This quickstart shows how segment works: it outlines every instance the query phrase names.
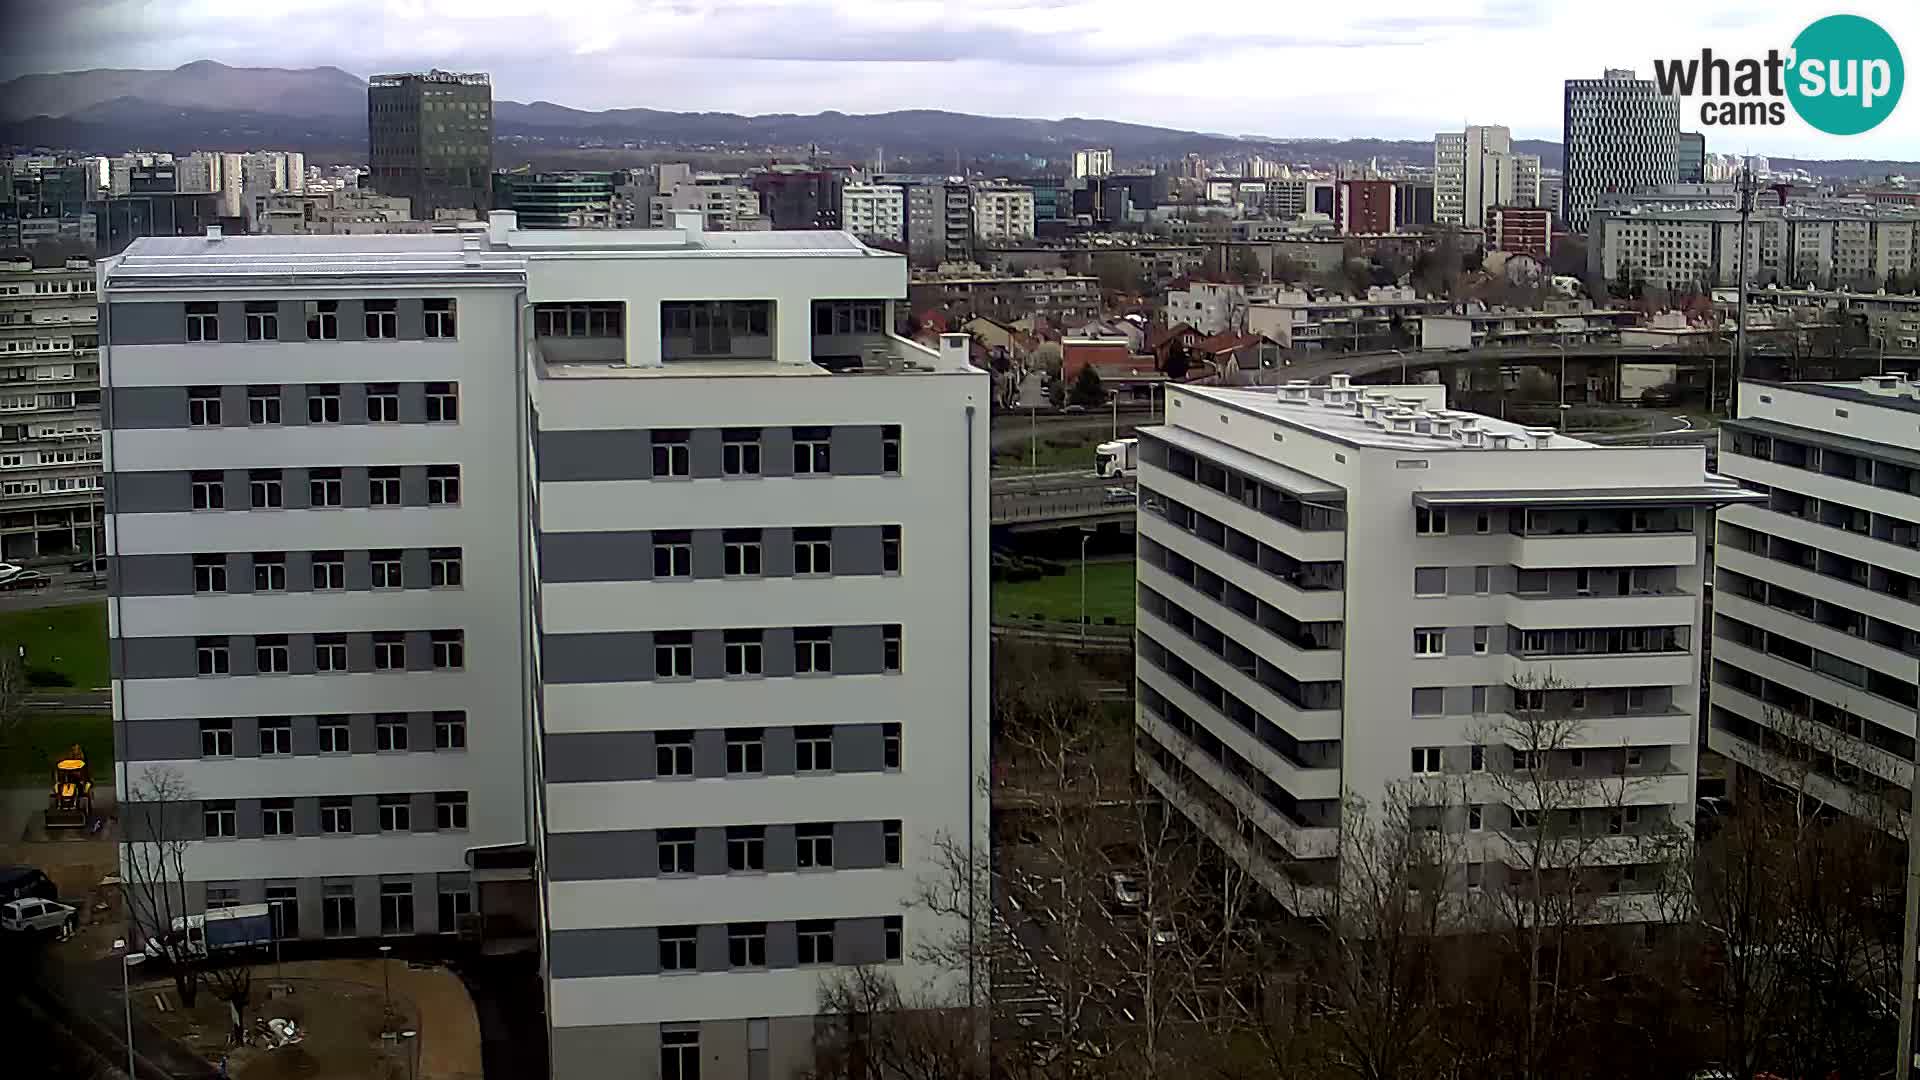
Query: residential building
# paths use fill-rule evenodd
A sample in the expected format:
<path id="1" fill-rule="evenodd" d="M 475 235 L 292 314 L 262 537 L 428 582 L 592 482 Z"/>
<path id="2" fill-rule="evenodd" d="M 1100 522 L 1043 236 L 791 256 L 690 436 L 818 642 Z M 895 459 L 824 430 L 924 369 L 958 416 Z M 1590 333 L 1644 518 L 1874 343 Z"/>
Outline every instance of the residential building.
<path id="1" fill-rule="evenodd" d="M 1488 208 L 1501 205 L 1532 206 L 1539 203 L 1540 165 L 1538 156 L 1513 152 L 1510 130 L 1503 126 L 1469 126 L 1462 132 L 1435 135 L 1434 221 L 1477 228 L 1486 225 Z"/>
<path id="2" fill-rule="evenodd" d="M 341 191 L 321 193 L 255 195 L 249 216 L 253 232 L 266 235 L 325 235 L 423 233 L 434 230 L 434 222 L 413 220 L 409 200 L 405 197 Z"/>
<path id="3" fill-rule="evenodd" d="M 1757 208 L 1750 217 L 1747 234 L 1749 282 L 1863 290 L 1884 289 L 1889 274 L 1908 275 L 1920 268 L 1920 210 L 1858 203 L 1811 202 Z M 1733 286 L 1739 275 L 1740 224 L 1737 208 L 1709 203 L 1672 209 L 1642 208 L 1596 211 L 1592 216 L 1589 257 L 1592 268 L 1612 281 L 1623 274 L 1652 286 L 1674 289 Z"/>
<path id="4" fill-rule="evenodd" d="M 98 334 L 94 265 L 81 256 L 56 267 L 36 267 L 26 258 L 0 263 L 0 559 L 17 560 L 100 550 L 101 451 Z"/>
<path id="5" fill-rule="evenodd" d="M 1100 289 L 1098 277 L 1060 272 L 1020 274 L 994 274 L 972 264 L 961 264 L 915 273 L 908 291 L 912 311 L 944 310 L 957 321 L 979 315 L 1007 323 L 1030 315 L 1044 315 L 1058 325 L 1073 325 L 1078 320 L 1097 318 L 1100 313 Z"/>
<path id="6" fill-rule="evenodd" d="M 172 164 L 173 154 L 136 151 L 122 154 L 108 159 L 109 180 L 108 194 L 117 196 L 133 193 L 132 176 L 135 168 L 148 169 L 156 165 Z"/>
<path id="7" fill-rule="evenodd" d="M 1165 295 L 1166 324 L 1171 325 L 1185 323 L 1203 335 L 1213 335 L 1245 328 L 1250 293 L 1244 284 L 1201 281 L 1190 281 L 1186 289 L 1170 290 Z"/>
<path id="8" fill-rule="evenodd" d="M 1363 297 L 1319 294 L 1300 288 L 1277 290 L 1271 299 L 1249 303 L 1246 330 L 1267 337 L 1290 349 L 1306 351 L 1325 350 L 1361 351 L 1410 345 L 1416 340 L 1418 316 L 1444 312 L 1451 306 L 1445 298 L 1424 298 L 1407 286 L 1375 286 Z"/>
<path id="9" fill-rule="evenodd" d="M 1362 388 L 1337 375 L 1326 388 L 1296 382 L 1262 390 L 1168 387 L 1165 426 L 1139 431 L 1136 766 L 1142 778 L 1292 912 L 1330 913 L 1356 807 L 1407 804 L 1414 826 L 1457 835 L 1464 866 L 1454 888 L 1522 887 L 1537 837 L 1577 829 L 1595 883 L 1589 920 L 1658 920 L 1660 834 L 1692 829 L 1700 670 L 1702 566 L 1712 508 L 1752 496 L 1707 474 L 1703 447 L 1603 448 L 1545 430 L 1446 409 L 1443 386 Z M 1540 822 L 1523 794 L 1552 782 L 1568 821 Z"/>
<path id="10" fill-rule="evenodd" d="M 1630 69 L 1608 69 L 1604 78 L 1566 80 L 1564 98 L 1564 179 L 1562 217 L 1571 231 L 1586 232 L 1590 213 L 1602 192 L 1625 192 L 1679 181 L 1679 99 L 1660 94 L 1653 82 L 1636 78 Z"/>
<path id="11" fill-rule="evenodd" d="M 1550 253 L 1552 230 L 1552 215 L 1549 209 L 1537 207 L 1494 207 L 1489 209 L 1489 238 L 1493 249 L 1511 254 L 1524 254 L 1533 256 L 1544 264 Z"/>
<path id="12" fill-rule="evenodd" d="M 1475 300 L 1463 306 L 1463 310 L 1432 313 L 1419 316 L 1419 347 L 1424 350 L 1454 350 L 1478 348 L 1489 345 L 1575 346 L 1619 343 L 1624 333 L 1641 322 L 1640 312 L 1629 309 L 1594 308 L 1589 301 L 1548 300 L 1542 308 L 1490 307 Z"/>
<path id="13" fill-rule="evenodd" d="M 1838 383 L 1742 381 L 1737 418 L 1723 422 L 1719 470 L 1755 489 L 1762 501 L 1721 512 L 1715 551 L 1714 628 L 1709 747 L 1742 766 L 1898 830 L 1913 788 L 1915 657 L 1920 654 L 1920 483 L 1916 483 L 1915 420 L 1920 414 L 1920 389 L 1899 374 Z"/>
<path id="14" fill-rule="evenodd" d="M 987 375 L 969 364 L 962 335 L 929 350 L 889 333 L 906 261 L 839 234 L 708 233 L 692 211 L 664 231 L 518 230 L 512 212 L 494 212 L 484 233 L 383 237 L 251 237 L 142 241 L 105 269 L 114 599 L 115 707 L 131 837 L 151 835 L 138 780 L 149 764 L 178 769 L 194 793 L 173 819 L 187 830 L 188 907 L 283 900 L 290 937 L 387 937 L 452 930 L 509 885 L 477 873 L 519 851 L 526 930 L 538 937 L 553 1077 L 599 1077 L 613 1060 L 655 1076 L 777 1077 L 809 1063 L 821 980 L 848 965 L 883 965 L 904 984 L 963 995 L 956 973 L 920 963 L 920 947 L 965 929 L 910 902 L 949 840 L 983 862 L 988 831 Z"/>
<path id="15" fill-rule="evenodd" d="M 649 197 L 649 217 L 652 229 L 668 228 L 679 211 L 699 211 L 703 216 L 703 227 L 710 231 L 755 231 L 770 228 L 770 223 L 762 216 L 759 194 L 736 179 L 715 174 L 697 174 L 686 180 L 678 180 L 668 187 L 663 179 L 661 193 Z"/>
<path id="16" fill-rule="evenodd" d="M 1346 179 L 1338 182 L 1336 226 L 1341 234 L 1388 234 L 1397 231 L 1395 185 L 1393 181 L 1376 179 Z"/>
<path id="17" fill-rule="evenodd" d="M 842 228 L 840 189 L 848 180 L 848 171 L 843 168 L 822 168 L 788 164 L 771 166 L 753 171 L 746 178 L 747 185 L 758 195 L 762 213 L 768 220 L 770 228 L 778 230 L 828 230 Z"/>
<path id="18" fill-rule="evenodd" d="M 1704 134 L 1693 132 L 1681 132 L 1678 137 L 1676 165 L 1677 181 L 1683 184 L 1699 184 L 1705 182 L 1705 168 L 1706 154 Z"/>
<path id="19" fill-rule="evenodd" d="M 1804 322 L 1860 322 L 1867 341 L 1878 349 L 1910 354 L 1920 350 L 1920 295 L 1816 289 L 1782 289 L 1776 285 L 1748 287 L 1748 322 L 1765 321 L 1775 326 L 1791 326 Z"/>
<path id="20" fill-rule="evenodd" d="M 429 220 L 441 208 L 485 211 L 491 208 L 493 113 L 490 79 L 485 73 L 456 73 L 436 70 L 423 73 L 374 75 L 368 82 L 370 186 L 376 193 L 409 197 L 416 216 Z"/>
<path id="21" fill-rule="evenodd" d="M 494 174 L 493 208 L 515 210 L 520 229 L 557 228 L 583 228 L 606 229 L 615 227 L 614 201 L 614 174 L 610 172 L 562 172 L 558 173 Z"/>
<path id="22" fill-rule="evenodd" d="M 902 243 L 906 243 L 906 190 L 899 185 L 865 184 L 846 184 L 840 190 L 840 226 L 856 236 L 882 238 Z"/>
<path id="23" fill-rule="evenodd" d="M 1078 178 L 1097 178 L 1111 175 L 1114 171 L 1114 156 L 1112 148 L 1090 148 L 1075 150 L 1073 158 L 1073 177 Z"/>
<path id="24" fill-rule="evenodd" d="M 1032 189 L 1001 185 L 982 185 L 974 189 L 972 211 L 974 237 L 982 243 L 1029 240 L 1035 235 L 1035 201 Z"/>

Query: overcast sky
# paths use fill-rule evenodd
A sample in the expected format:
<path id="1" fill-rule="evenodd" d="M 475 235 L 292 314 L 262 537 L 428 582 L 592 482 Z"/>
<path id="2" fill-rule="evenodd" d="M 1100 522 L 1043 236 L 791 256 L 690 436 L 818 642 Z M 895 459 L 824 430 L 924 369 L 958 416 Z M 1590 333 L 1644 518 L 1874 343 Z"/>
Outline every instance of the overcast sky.
<path id="1" fill-rule="evenodd" d="M 491 71 L 497 97 L 594 109 L 624 106 L 759 113 L 941 108 L 986 114 L 1050 117 L 1078 115 L 1227 133 L 1275 136 L 1424 138 L 1467 122 L 1508 124 L 1518 137 L 1560 138 L 1561 80 L 1600 75 L 1607 66 L 1634 67 L 1650 78 L 1654 57 L 1697 55 L 1703 45 L 1735 58 L 1787 47 L 1804 24 L 1830 9 L 1766 0 L 1490 0 L 1449 5 L 1428 0 L 1377 0 L 1353 4 L 1299 0 L 565 0 L 546 6 L 521 0 L 0 0 L 14 18 L 8 72 L 106 67 L 170 67 L 205 57 L 238 66 L 337 66 L 356 74 L 430 67 Z M 1709 150 L 1819 157 L 1920 157 L 1920 93 L 1915 90 L 1892 117 L 1866 136 L 1824 137 L 1792 117 L 1785 128 L 1702 129 L 1697 101 L 1683 108 L 1682 128 L 1706 130 Z M 1846 10 L 1876 18 L 1920 64 L 1920 4 L 1912 0 L 1859 0 Z"/>

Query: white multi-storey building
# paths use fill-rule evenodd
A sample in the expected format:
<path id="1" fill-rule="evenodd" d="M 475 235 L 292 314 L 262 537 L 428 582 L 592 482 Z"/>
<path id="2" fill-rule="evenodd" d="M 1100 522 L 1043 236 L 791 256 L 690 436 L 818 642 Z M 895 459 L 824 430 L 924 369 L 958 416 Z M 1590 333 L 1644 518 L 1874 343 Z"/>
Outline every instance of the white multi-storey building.
<path id="1" fill-rule="evenodd" d="M 671 227 L 679 211 L 699 211 L 703 216 L 703 227 L 709 231 L 751 231 L 768 229 L 768 222 L 762 214 L 761 196 L 751 187 L 717 175 L 703 174 L 677 181 L 669 188 L 663 165 L 662 192 L 649 197 L 649 219 L 654 229 Z"/>
<path id="2" fill-rule="evenodd" d="M 76 257 L 60 267 L 35 268 L 27 258 L 0 264 L 0 558 L 12 560 L 99 550 L 101 466 L 99 358 L 95 273 L 91 260 Z"/>
<path id="3" fill-rule="evenodd" d="M 847 184 L 841 188 L 841 225 L 844 230 L 858 236 L 874 236 L 904 242 L 906 238 L 906 193 L 902 186 L 889 184 Z"/>
<path id="4" fill-rule="evenodd" d="M 1736 762 L 1885 822 L 1904 814 L 1913 783 L 1916 657 L 1920 657 L 1920 446 L 1913 433 L 1920 413 L 1920 388 L 1898 374 L 1845 383 L 1742 383 L 1738 419 L 1725 422 L 1719 457 L 1720 471 L 1763 493 L 1764 502 L 1722 511 L 1715 552 L 1714 629 L 1709 746 Z"/>
<path id="5" fill-rule="evenodd" d="M 1538 771 L 1592 796 L 1563 807 L 1589 825 L 1630 836 L 1691 827 L 1698 705 L 1702 568 L 1709 508 L 1750 495 L 1706 476 L 1702 448 L 1608 448 L 1471 414 L 1445 411 L 1442 387 L 1359 388 L 1337 375 L 1329 388 L 1294 383 L 1275 390 L 1171 389 L 1165 426 L 1141 431 L 1138 594 L 1139 766 L 1147 780 L 1295 911 L 1324 911 L 1337 878 L 1344 800 L 1353 796 L 1379 808 L 1393 786 L 1416 794 L 1441 781 L 1459 794 L 1432 824 L 1465 834 L 1466 881 L 1496 888 L 1511 868 L 1512 834 L 1530 827 L 1498 775 Z M 1600 912 L 1619 918 L 1648 918 L 1653 882 L 1627 861 L 1610 867 Z M 1570 718 L 1554 746 L 1518 746 L 1515 713 L 1544 711 Z"/>
<path id="6" fill-rule="evenodd" d="M 1114 171 L 1114 156 L 1112 148 L 1088 148 L 1075 150 L 1073 160 L 1073 176 L 1077 178 L 1097 178 L 1111 175 Z"/>
<path id="7" fill-rule="evenodd" d="M 711 234 L 691 212 L 665 231 L 522 231 L 498 211 L 484 231 L 459 235 L 141 240 L 107 267 L 116 700 L 127 774 L 170 764 L 191 782 L 190 904 L 285 898 L 303 936 L 440 931 L 469 908 L 467 866 L 477 850 L 524 844 L 534 856 L 553 1077 L 597 1077 L 615 1060 L 649 1076 L 780 1076 L 809 1061 L 820 983 L 844 964 L 882 965 L 905 986 L 965 989 L 914 960 L 916 945 L 967 930 L 911 904 L 918 882 L 941 871 L 945 840 L 983 857 L 987 823 L 987 381 L 954 334 L 937 353 L 891 335 L 892 303 L 907 290 L 906 262 L 835 232 Z"/>
<path id="8" fill-rule="evenodd" d="M 1564 99 L 1562 218 L 1573 232 L 1585 232 L 1589 214 L 1603 192 L 1629 192 L 1678 182 L 1679 129 L 1679 99 L 1660 94 L 1653 81 L 1637 79 L 1630 69 L 1608 69 L 1603 78 L 1566 80 Z"/>
<path id="9" fill-rule="evenodd" d="M 1435 136 L 1435 221 L 1475 228 L 1488 224 L 1487 211 L 1491 206 L 1538 206 L 1540 191 L 1540 162 L 1537 155 L 1513 153 L 1510 130 L 1503 125 L 1467 126 L 1463 132 L 1440 133 Z"/>
<path id="10" fill-rule="evenodd" d="M 1746 271 L 1750 283 L 1873 291 L 1884 287 L 1889 274 L 1908 275 L 1920 268 L 1920 210 L 1832 202 L 1762 208 L 1754 212 L 1747 225 L 1748 261 Z M 1739 211 L 1723 205 L 1670 209 L 1648 207 L 1593 212 L 1590 226 L 1597 271 L 1612 281 L 1620 275 L 1670 289 L 1732 286 L 1739 280 Z"/>
<path id="11" fill-rule="evenodd" d="M 1025 187 L 988 185 L 975 188 L 972 197 L 972 228 L 974 237 L 984 242 L 1027 240 L 1035 235 L 1036 210 L 1033 190 Z"/>

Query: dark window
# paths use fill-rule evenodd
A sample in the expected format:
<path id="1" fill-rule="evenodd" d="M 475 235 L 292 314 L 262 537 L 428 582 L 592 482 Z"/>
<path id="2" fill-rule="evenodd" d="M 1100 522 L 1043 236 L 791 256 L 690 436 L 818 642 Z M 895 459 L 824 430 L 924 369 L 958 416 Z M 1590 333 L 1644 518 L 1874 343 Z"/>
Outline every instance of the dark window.
<path id="1" fill-rule="evenodd" d="M 726 842 L 728 866 L 731 871 L 749 872 L 765 870 L 765 829 L 760 826 L 733 826 L 726 829 Z"/>
<path id="2" fill-rule="evenodd" d="M 795 829 L 797 852 L 797 867 L 803 869 L 824 869 L 833 867 L 833 825 L 826 823 L 797 825 Z"/>
<path id="3" fill-rule="evenodd" d="M 397 300 L 366 300 L 364 306 L 365 336 L 369 339 L 394 339 L 398 337 L 397 318 Z"/>
<path id="4" fill-rule="evenodd" d="M 309 505 L 315 508 L 337 508 L 344 505 L 344 490 L 343 471 L 338 468 L 317 468 L 309 471 Z"/>
<path id="5" fill-rule="evenodd" d="M 890 915 L 883 918 L 884 957 L 888 962 L 899 961 L 903 958 L 904 935 L 903 916 Z"/>
<path id="6" fill-rule="evenodd" d="M 230 673 L 230 664 L 228 639 L 224 637 L 201 637 L 196 640 L 197 673 L 202 676 L 217 675 L 225 675 Z"/>
<path id="7" fill-rule="evenodd" d="M 467 722 L 465 713 L 456 711 L 442 711 L 434 713 L 435 750 L 465 749 L 467 745 Z"/>
<path id="8" fill-rule="evenodd" d="M 657 833 L 659 874 L 664 875 L 689 875 L 695 873 L 695 833 L 691 828 L 661 829 Z"/>
<path id="9" fill-rule="evenodd" d="M 660 1080 L 701 1080 L 700 1061 L 700 1043 L 698 1030 L 662 1028 L 660 1036 Z"/>
<path id="10" fill-rule="evenodd" d="M 460 630 L 437 630 L 430 633 L 433 668 L 443 670 L 457 670 L 464 669 L 464 632 Z"/>
<path id="11" fill-rule="evenodd" d="M 347 798 L 327 798 L 320 801 L 320 822 L 321 832 L 327 834 L 350 834 L 353 830 L 351 806 L 351 800 Z"/>
<path id="12" fill-rule="evenodd" d="M 460 467 L 456 465 L 430 465 L 427 469 L 427 501 L 429 505 L 458 505 L 460 501 Z"/>
<path id="13" fill-rule="evenodd" d="M 722 471 L 725 476 L 757 476 L 761 474 L 761 433 L 759 429 L 724 429 L 723 434 L 723 448 Z"/>
<path id="14" fill-rule="evenodd" d="M 656 430 L 651 433 L 652 465 L 652 474 L 655 478 L 668 477 L 690 477 L 690 457 L 689 432 L 681 429 Z"/>
<path id="15" fill-rule="evenodd" d="M 459 408 L 457 384 L 449 382 L 432 382 L 426 384 L 426 394 L 425 407 L 427 421 L 433 423 L 450 423 L 457 422 L 459 415 Z"/>
<path id="16" fill-rule="evenodd" d="M 350 724 L 346 716 L 331 715 L 318 717 L 319 748 L 322 753 L 351 753 Z"/>
<path id="17" fill-rule="evenodd" d="M 369 552 L 370 578 L 371 587 L 375 589 L 398 589 L 403 587 L 403 568 L 402 553 L 397 549 L 381 549 Z"/>
<path id="18" fill-rule="evenodd" d="M 793 472 L 797 475 L 831 473 L 831 429 L 824 427 L 799 427 L 794 429 L 793 456 Z"/>
<path id="19" fill-rule="evenodd" d="M 313 588 L 317 591 L 335 591 L 344 589 L 344 553 L 339 551 L 318 551 L 313 554 L 312 568 L 313 572 Z"/>
<path id="20" fill-rule="evenodd" d="M 882 527 L 882 541 L 883 573 L 899 573 L 901 569 L 901 525 L 887 525 Z"/>
<path id="21" fill-rule="evenodd" d="M 435 794 L 436 828 L 443 830 L 466 830 L 468 826 L 468 800 L 466 792 L 443 792 Z"/>
<path id="22" fill-rule="evenodd" d="M 221 473 L 214 471 L 199 471 L 191 474 L 192 510 L 216 510 L 224 508 L 224 479 Z"/>
<path id="23" fill-rule="evenodd" d="M 756 629 L 741 629 L 724 631 L 725 669 L 729 676 L 755 676 L 763 674 L 763 631 Z"/>
<path id="24" fill-rule="evenodd" d="M 899 819 L 883 821 L 883 860 L 886 865 L 897 866 L 901 865 L 903 854 L 902 823 Z"/>
<path id="25" fill-rule="evenodd" d="M 761 529 L 728 529 L 723 531 L 723 571 L 728 577 L 758 577 L 762 572 L 762 550 Z"/>
<path id="26" fill-rule="evenodd" d="M 408 750 L 410 742 L 407 715 L 398 713 L 376 714 L 375 722 L 376 732 L 376 750 L 384 752 L 398 752 Z"/>
<path id="27" fill-rule="evenodd" d="M 754 775 L 764 772 L 764 735 L 761 729 L 729 729 L 726 733 L 727 757 L 727 772 L 731 775 Z"/>
<path id="28" fill-rule="evenodd" d="M 800 921 L 797 925 L 798 951 L 798 962 L 803 965 L 825 965 L 834 963 L 834 927 L 831 920 Z"/>
<path id="29" fill-rule="evenodd" d="M 692 732 L 661 732 L 655 737 L 656 775 L 661 778 L 692 777 L 694 770 L 693 760 L 694 742 Z"/>
<path id="30" fill-rule="evenodd" d="M 227 561 L 225 556 L 220 554 L 198 554 L 193 556 L 194 588 L 195 593 L 223 593 L 227 591 Z"/>
<path id="31" fill-rule="evenodd" d="M 382 882 L 380 892 L 381 914 L 381 928 L 383 934 L 405 934 L 413 932 L 414 925 L 412 884 L 408 882 Z"/>
<path id="32" fill-rule="evenodd" d="M 325 886 L 326 893 L 323 897 L 323 929 L 326 936 L 333 937 L 353 936 L 357 932 L 355 902 L 350 883 L 329 884 Z"/>
<path id="33" fill-rule="evenodd" d="M 218 317 L 218 304 L 214 302 L 197 302 L 186 304 L 186 319 L 187 341 L 192 342 L 213 342 L 219 340 Z"/>
<path id="34" fill-rule="evenodd" d="M 230 757 L 234 755 L 233 736 L 233 727 L 231 719 L 208 719 L 200 721 L 201 751 L 203 757 Z"/>
<path id="35" fill-rule="evenodd" d="M 902 669 L 902 628 L 900 624 L 887 624 L 883 629 L 883 670 L 888 673 L 899 673 Z"/>
<path id="36" fill-rule="evenodd" d="M 377 467 L 368 469 L 369 503 L 374 506 L 399 506 L 402 502 L 401 470 L 397 467 Z"/>
<path id="37" fill-rule="evenodd" d="M 293 800 L 288 798 L 262 799 L 262 833 L 267 836 L 289 836 L 295 834 L 295 824 Z"/>
<path id="38" fill-rule="evenodd" d="M 887 425 L 883 427 L 882 448 L 882 472 L 890 474 L 897 474 L 901 472 L 901 428 L 897 425 Z"/>
<path id="39" fill-rule="evenodd" d="M 330 300 L 304 302 L 304 313 L 306 318 L 307 336 L 308 340 L 333 340 L 338 338 L 338 301 Z"/>
<path id="40" fill-rule="evenodd" d="M 692 634 L 687 631 L 664 631 L 654 633 L 654 644 L 656 678 L 692 678 Z"/>
<path id="41" fill-rule="evenodd" d="M 234 802 L 230 800 L 210 800 L 203 803 L 203 815 L 204 833 L 207 838 L 231 838 L 237 834 L 237 816 Z"/>
<path id="42" fill-rule="evenodd" d="M 399 421 L 399 397 L 397 383 L 373 383 L 366 386 L 366 406 L 367 418 L 370 423 L 392 423 Z"/>
<path id="43" fill-rule="evenodd" d="M 254 509 L 278 509 L 284 506 L 283 480 L 279 470 L 250 470 L 249 475 L 249 486 L 250 506 Z"/>
<path id="44" fill-rule="evenodd" d="M 456 312 L 455 301 L 450 298 L 430 298 L 423 301 L 425 329 L 425 336 L 430 339 L 451 339 L 456 337 Z"/>
<path id="45" fill-rule="evenodd" d="M 794 529 L 794 571 L 796 575 L 827 574 L 832 573 L 832 533 L 830 528 L 818 527 Z"/>
<path id="46" fill-rule="evenodd" d="M 429 549 L 430 586 L 434 588 L 455 588 L 462 586 L 463 578 L 462 549 L 458 548 Z"/>
<path id="47" fill-rule="evenodd" d="M 697 964 L 697 929 L 691 926 L 660 927 L 659 934 L 660 967 L 664 971 L 690 971 L 695 969 Z"/>
<path id="48" fill-rule="evenodd" d="M 188 406 L 188 421 L 190 426 L 199 427 L 216 427 L 222 424 L 222 402 L 220 387 L 194 387 L 189 389 Z"/>
<path id="49" fill-rule="evenodd" d="M 883 739 L 883 766 L 888 769 L 897 769 L 901 767 L 902 738 L 901 737 L 901 724 L 889 722 L 882 725 Z"/>
<path id="50" fill-rule="evenodd" d="M 766 966 L 766 927 L 764 923 L 730 924 L 728 928 L 729 966 L 735 968 L 760 968 Z"/>
<path id="51" fill-rule="evenodd" d="M 292 722 L 290 717 L 263 717 L 258 720 L 259 752 L 261 756 L 287 756 L 292 754 Z"/>
<path id="52" fill-rule="evenodd" d="M 795 673 L 800 674 L 822 674 L 832 672 L 832 628 L 813 627 L 809 628 L 797 628 L 794 632 L 795 656 Z"/>
<path id="53" fill-rule="evenodd" d="M 405 634 L 400 632 L 375 632 L 373 641 L 374 663 L 375 670 L 394 671 L 402 671 L 406 669 Z"/>
<path id="54" fill-rule="evenodd" d="M 308 420 L 312 424 L 336 424 L 341 422 L 340 395 L 339 384 L 312 384 L 307 387 Z"/>
<path id="55" fill-rule="evenodd" d="M 278 303 L 270 301 L 250 301 L 245 303 L 246 340 L 251 341 L 275 341 L 279 339 L 278 316 Z"/>
<path id="56" fill-rule="evenodd" d="M 809 726 L 797 728 L 795 734 L 796 770 L 800 772 L 824 772 L 833 769 L 832 738 L 832 728 L 827 726 Z"/>
<path id="57" fill-rule="evenodd" d="M 657 531 L 652 534 L 654 566 L 653 575 L 655 579 L 687 578 L 691 576 L 691 533 L 684 531 Z"/>
<path id="58" fill-rule="evenodd" d="M 382 795 L 378 797 L 377 807 L 379 827 L 381 832 L 406 832 L 411 830 L 411 804 L 409 795 Z"/>

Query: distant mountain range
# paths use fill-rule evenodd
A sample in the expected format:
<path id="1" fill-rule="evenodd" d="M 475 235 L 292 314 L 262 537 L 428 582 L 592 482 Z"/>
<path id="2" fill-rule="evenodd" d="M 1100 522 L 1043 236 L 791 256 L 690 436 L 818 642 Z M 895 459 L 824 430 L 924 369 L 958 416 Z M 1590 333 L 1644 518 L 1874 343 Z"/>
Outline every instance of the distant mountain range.
<path id="1" fill-rule="evenodd" d="M 1257 153 L 1291 163 L 1322 164 L 1348 160 L 1431 163 L 1431 143 L 1417 140 L 1260 138 L 1181 130 L 1095 119 L 1038 120 L 922 110 L 870 114 L 758 115 L 674 112 L 640 108 L 586 111 L 547 102 L 498 101 L 495 105 L 496 138 L 533 148 L 620 147 L 745 152 L 816 145 L 840 159 L 867 160 L 881 147 L 890 159 L 962 160 L 1040 158 L 1060 163 L 1078 146 L 1111 146 L 1122 160 L 1161 160 L 1196 152 L 1209 155 Z M 340 68 L 239 68 L 204 59 L 172 70 L 105 69 L 24 76 L 0 84 L 0 144 L 56 147 L 96 153 L 115 153 L 136 148 L 167 150 L 283 148 L 350 158 L 365 155 L 366 82 Z M 1920 171 L 1920 163 L 1880 161 L 1817 162 L 1774 157 L 1776 167 L 1801 167 L 1836 178 Z M 1547 168 L 1561 167 L 1561 146 L 1551 141 L 1516 140 L 1516 150 L 1539 154 Z"/>

